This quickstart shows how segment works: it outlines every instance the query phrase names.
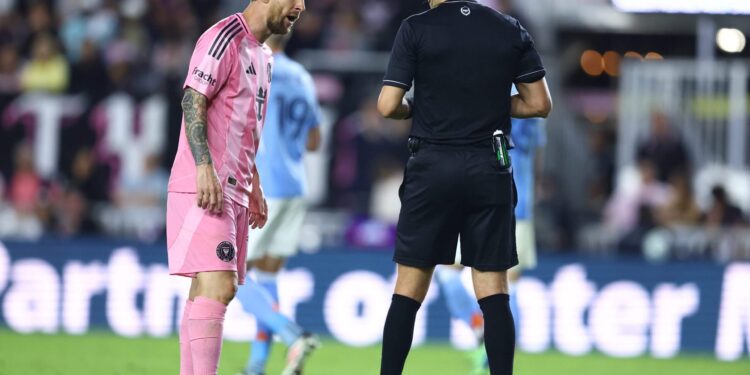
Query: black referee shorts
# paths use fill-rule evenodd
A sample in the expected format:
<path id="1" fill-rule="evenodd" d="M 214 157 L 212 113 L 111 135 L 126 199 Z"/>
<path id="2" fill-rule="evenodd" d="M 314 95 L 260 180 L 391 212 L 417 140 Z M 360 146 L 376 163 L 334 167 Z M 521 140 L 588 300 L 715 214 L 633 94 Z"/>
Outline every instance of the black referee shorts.
<path id="1" fill-rule="evenodd" d="M 515 221 L 514 210 L 517 200 L 512 171 L 504 169 L 499 165 L 489 140 L 480 144 L 465 146 L 441 145 L 421 143 L 408 161 L 403 182 L 398 193 L 402 203 L 397 230 L 397 241 L 394 261 L 400 264 L 425 269 L 440 264 L 453 264 L 459 236 L 461 240 L 461 264 L 483 271 L 504 271 L 518 264 L 515 240 Z"/>

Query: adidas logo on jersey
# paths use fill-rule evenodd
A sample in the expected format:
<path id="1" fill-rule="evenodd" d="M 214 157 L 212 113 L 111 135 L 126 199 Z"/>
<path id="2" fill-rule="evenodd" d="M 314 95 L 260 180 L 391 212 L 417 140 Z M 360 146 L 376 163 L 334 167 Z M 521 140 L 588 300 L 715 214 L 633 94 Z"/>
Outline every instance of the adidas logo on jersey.
<path id="1" fill-rule="evenodd" d="M 245 70 L 246 74 L 255 75 L 257 74 L 255 68 L 253 64 L 251 63 L 249 67 Z"/>

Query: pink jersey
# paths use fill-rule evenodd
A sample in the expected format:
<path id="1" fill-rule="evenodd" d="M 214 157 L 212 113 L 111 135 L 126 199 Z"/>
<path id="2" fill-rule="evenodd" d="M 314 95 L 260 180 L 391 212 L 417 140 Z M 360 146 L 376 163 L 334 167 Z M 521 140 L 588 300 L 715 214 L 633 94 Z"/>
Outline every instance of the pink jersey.
<path id="1" fill-rule="evenodd" d="M 207 118 L 208 122 L 208 144 L 214 166 L 226 196 L 246 207 L 250 204 L 248 197 L 256 154 L 264 121 L 271 76 L 272 62 L 272 51 L 253 36 L 241 14 L 234 14 L 220 21 L 205 32 L 198 40 L 192 56 L 184 87 L 191 87 L 208 98 Z M 179 144 L 168 186 L 169 192 L 196 192 L 196 165 L 186 137 L 183 115 Z"/>

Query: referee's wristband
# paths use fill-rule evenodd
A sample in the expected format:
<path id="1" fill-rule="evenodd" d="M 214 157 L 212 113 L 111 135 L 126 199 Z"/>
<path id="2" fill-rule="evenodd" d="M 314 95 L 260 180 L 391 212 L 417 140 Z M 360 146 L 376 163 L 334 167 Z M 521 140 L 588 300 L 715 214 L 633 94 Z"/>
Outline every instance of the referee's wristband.
<path id="1" fill-rule="evenodd" d="M 408 97 L 404 99 L 406 100 L 408 107 L 408 113 L 406 117 L 403 119 L 411 119 L 413 115 L 413 111 L 414 105 L 413 99 Z"/>

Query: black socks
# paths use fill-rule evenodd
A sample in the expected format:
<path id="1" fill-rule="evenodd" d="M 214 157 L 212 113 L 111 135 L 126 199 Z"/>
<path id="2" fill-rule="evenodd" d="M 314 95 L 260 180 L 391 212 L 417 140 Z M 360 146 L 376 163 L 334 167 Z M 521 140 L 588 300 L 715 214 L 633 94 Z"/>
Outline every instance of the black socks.
<path id="1" fill-rule="evenodd" d="M 484 337 L 491 375 L 511 375 L 513 372 L 513 364 L 515 345 L 515 330 L 514 323 L 509 304 L 509 295 L 505 294 L 497 294 L 478 300 L 479 304 L 484 316 L 485 328 L 484 333 Z"/>
<path id="2" fill-rule="evenodd" d="M 401 375 L 412 343 L 414 327 L 417 312 L 421 304 L 415 300 L 395 293 L 392 298 L 392 302 L 386 319 L 383 336 L 383 340 L 381 360 L 381 375 Z"/>
<path id="3" fill-rule="evenodd" d="M 478 301 L 483 312 L 485 325 L 485 344 L 488 356 L 491 375 L 512 375 L 515 346 L 515 327 L 509 304 L 509 296 L 505 294 L 497 294 L 482 299 Z M 415 300 L 394 293 L 384 328 L 380 375 L 401 375 L 411 346 L 416 316 L 421 304 Z"/>

